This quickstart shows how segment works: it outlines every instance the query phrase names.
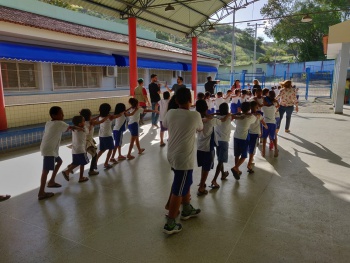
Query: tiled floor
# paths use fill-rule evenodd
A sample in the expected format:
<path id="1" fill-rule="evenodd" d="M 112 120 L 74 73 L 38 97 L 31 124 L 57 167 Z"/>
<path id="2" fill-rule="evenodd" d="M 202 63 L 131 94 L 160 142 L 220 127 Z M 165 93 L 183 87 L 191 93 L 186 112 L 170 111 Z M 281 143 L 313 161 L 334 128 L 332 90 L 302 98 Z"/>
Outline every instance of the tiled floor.
<path id="1" fill-rule="evenodd" d="M 203 209 L 200 216 L 183 223 L 184 230 L 177 235 L 167 236 L 162 233 L 165 217 L 164 205 L 167 199 L 172 177 L 166 157 L 166 148 L 159 148 L 159 135 L 146 124 L 143 128 L 140 144 L 146 148 L 146 153 L 131 161 L 123 161 L 107 172 L 102 169 L 103 158 L 99 161 L 100 174 L 84 184 L 79 184 L 77 173 L 68 184 L 59 173 L 57 181 L 64 186 L 60 189 L 52 190 L 57 194 L 51 199 L 40 202 L 36 199 L 42 164 L 40 155 L 36 149 L 29 149 L 0 156 L 0 193 L 14 195 L 10 200 L 0 203 L 0 262 L 220 262 L 350 262 L 350 153 L 349 148 L 350 124 L 350 110 L 346 108 L 345 115 L 299 113 L 292 118 L 292 134 L 279 133 L 280 155 L 277 159 L 270 152 L 264 160 L 258 152 L 256 159 L 255 173 L 249 176 L 245 171 L 240 181 L 236 182 L 231 175 L 227 181 L 221 183 L 220 190 L 211 190 L 207 196 L 197 197 L 195 185 L 199 182 L 200 170 L 196 167 L 192 192 L 192 204 Z M 60 152 L 66 166 L 71 161 L 70 149 L 62 145 Z M 230 163 L 227 168 L 232 165 L 232 146 L 231 142 Z M 127 133 L 124 141 L 130 139 Z M 128 143 L 122 150 L 127 151 Z"/>

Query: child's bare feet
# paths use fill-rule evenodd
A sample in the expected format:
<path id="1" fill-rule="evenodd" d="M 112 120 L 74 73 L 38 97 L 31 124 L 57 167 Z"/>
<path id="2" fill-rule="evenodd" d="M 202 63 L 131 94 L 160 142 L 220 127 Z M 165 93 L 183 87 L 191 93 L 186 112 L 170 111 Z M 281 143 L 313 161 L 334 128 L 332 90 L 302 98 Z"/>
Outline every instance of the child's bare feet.
<path id="1" fill-rule="evenodd" d="M 134 159 L 135 157 L 131 155 L 127 155 L 127 159 L 130 160 Z"/>
<path id="2" fill-rule="evenodd" d="M 142 147 L 138 153 L 139 154 L 144 154 L 142 153 L 146 150 L 143 148 Z"/>

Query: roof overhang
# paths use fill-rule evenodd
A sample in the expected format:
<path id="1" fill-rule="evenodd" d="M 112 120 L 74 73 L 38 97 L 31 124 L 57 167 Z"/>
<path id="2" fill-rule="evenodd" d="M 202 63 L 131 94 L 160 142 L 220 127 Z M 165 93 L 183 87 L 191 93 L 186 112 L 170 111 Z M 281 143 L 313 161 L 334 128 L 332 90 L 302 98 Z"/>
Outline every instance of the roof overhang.
<path id="1" fill-rule="evenodd" d="M 350 20 L 346 21 L 332 26 L 330 26 L 329 31 L 328 41 L 327 56 L 328 59 L 335 59 L 340 51 L 343 43 L 350 43 L 350 34 L 347 33 L 350 32 Z"/>

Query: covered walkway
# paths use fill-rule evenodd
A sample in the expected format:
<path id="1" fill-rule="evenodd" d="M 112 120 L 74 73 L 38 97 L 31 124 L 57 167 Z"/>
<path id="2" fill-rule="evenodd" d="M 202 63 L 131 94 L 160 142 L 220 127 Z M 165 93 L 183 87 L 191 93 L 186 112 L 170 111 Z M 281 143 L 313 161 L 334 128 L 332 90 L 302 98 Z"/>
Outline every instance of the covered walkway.
<path id="1" fill-rule="evenodd" d="M 197 167 L 194 172 L 194 182 L 192 190 L 192 204 L 203 209 L 200 216 L 183 223 L 184 231 L 171 237 L 162 233 L 165 217 L 164 205 L 168 197 L 172 176 L 166 157 L 167 148 L 160 148 L 157 130 L 150 129 L 150 123 L 142 127 L 141 143 L 146 149 L 145 154 L 131 161 L 123 161 L 110 170 L 102 171 L 103 156 L 99 164 L 100 175 L 90 178 L 89 182 L 78 184 L 78 174 L 74 175 L 68 184 L 59 173 L 57 181 L 64 186 L 54 191 L 55 197 L 39 203 L 37 195 L 42 163 L 37 147 L 2 155 L 0 163 L 0 193 L 14 195 L 10 200 L 0 203 L 0 248 L 1 262 L 348 262 L 350 257 L 350 155 L 348 151 L 350 108 L 345 106 L 343 115 L 309 113 L 305 110 L 293 116 L 290 135 L 283 132 L 279 135 L 280 153 L 279 158 L 274 158 L 272 152 L 264 159 L 257 153 L 255 173 L 248 176 L 245 169 L 240 181 L 236 182 L 231 175 L 227 181 L 221 183 L 221 188 L 201 197 L 196 197 L 196 189 L 200 176 L 200 171 Z M 67 140 L 59 150 L 65 166 L 72 159 Z M 232 143 L 230 143 L 230 162 L 227 167 L 232 166 Z M 125 137 L 125 143 L 129 140 L 128 132 Z M 129 144 L 123 146 L 124 153 Z M 213 177 L 213 170 L 208 177 Z"/>

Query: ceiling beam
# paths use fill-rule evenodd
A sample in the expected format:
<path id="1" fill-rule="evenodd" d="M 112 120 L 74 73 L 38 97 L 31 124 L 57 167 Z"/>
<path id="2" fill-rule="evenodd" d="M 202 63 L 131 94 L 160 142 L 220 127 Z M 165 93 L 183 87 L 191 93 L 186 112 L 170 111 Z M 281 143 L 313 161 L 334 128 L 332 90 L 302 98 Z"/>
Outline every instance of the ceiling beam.
<path id="1" fill-rule="evenodd" d="M 176 3 L 181 5 L 190 10 L 203 16 L 208 19 L 210 18 L 208 15 L 204 14 L 201 12 L 187 5 L 180 1 L 176 0 L 174 0 Z"/>

